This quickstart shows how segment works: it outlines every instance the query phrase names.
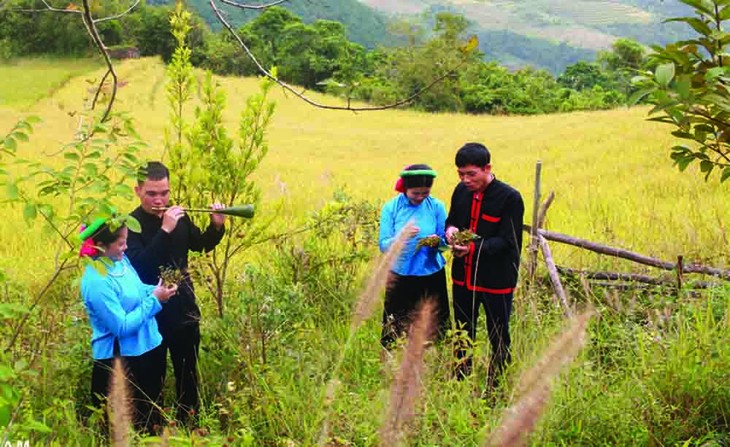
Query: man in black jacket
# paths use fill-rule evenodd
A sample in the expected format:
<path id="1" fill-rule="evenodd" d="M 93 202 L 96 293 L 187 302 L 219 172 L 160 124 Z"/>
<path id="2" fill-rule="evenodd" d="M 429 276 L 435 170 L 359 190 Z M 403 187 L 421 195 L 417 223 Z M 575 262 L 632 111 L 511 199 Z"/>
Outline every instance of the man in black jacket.
<path id="1" fill-rule="evenodd" d="M 163 339 L 163 344 L 169 352 L 173 365 L 177 398 L 177 419 L 184 424 L 188 424 L 199 410 L 197 363 L 200 339 L 199 321 L 200 311 L 196 303 L 192 281 L 188 272 L 188 254 L 190 250 L 199 252 L 212 250 L 223 238 L 225 215 L 211 214 L 211 223 L 203 233 L 196 227 L 180 206 L 168 207 L 170 196 L 169 171 L 161 162 L 149 162 L 142 171 L 135 191 L 140 200 L 140 205 L 131 213 L 141 224 L 141 233 L 130 232 L 127 242 L 127 255 L 143 282 L 150 284 L 157 284 L 161 267 L 179 269 L 183 274 L 184 279 L 174 300 L 170 300 L 157 315 L 158 326 Z M 223 208 L 220 204 L 214 204 L 213 209 Z M 164 381 L 164 370 L 160 380 Z"/>
<path id="2" fill-rule="evenodd" d="M 480 306 L 485 308 L 488 336 L 492 350 L 488 374 L 487 390 L 495 386 L 504 368 L 511 360 L 510 347 L 509 320 L 512 308 L 513 292 L 517 284 L 522 239 L 524 206 L 520 193 L 509 185 L 496 179 L 491 169 L 490 154 L 486 147 L 478 143 L 467 143 L 457 152 L 455 160 L 460 180 L 453 193 L 446 223 L 446 239 L 452 245 L 454 256 L 452 271 L 454 313 L 457 326 L 466 330 L 471 341 L 475 340 Z M 456 351 L 460 361 L 456 373 L 459 379 L 471 373 L 472 361 L 467 349 L 461 347 Z M 455 232 L 467 229 L 480 237 L 466 245 L 453 245 Z"/>

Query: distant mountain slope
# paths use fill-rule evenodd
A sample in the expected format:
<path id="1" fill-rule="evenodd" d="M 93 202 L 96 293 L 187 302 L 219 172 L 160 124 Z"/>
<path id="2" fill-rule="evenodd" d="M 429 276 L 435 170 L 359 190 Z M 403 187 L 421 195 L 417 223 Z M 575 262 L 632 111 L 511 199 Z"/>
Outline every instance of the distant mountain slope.
<path id="1" fill-rule="evenodd" d="M 490 57 L 511 65 L 531 64 L 555 72 L 561 71 L 565 65 L 581 59 L 590 59 L 598 50 L 607 49 L 617 37 L 629 37 L 647 45 L 665 43 L 687 35 L 686 27 L 678 23 L 662 24 L 663 19 L 688 13 L 689 8 L 675 0 L 532 0 L 361 0 L 359 1 L 392 16 L 411 16 L 424 13 L 428 15 L 441 11 L 448 11 L 462 14 L 472 22 L 472 31 L 480 36 L 481 49 Z"/>
<path id="2" fill-rule="evenodd" d="M 376 10 L 357 0 L 291 0 L 280 5 L 289 9 L 308 23 L 318 19 L 327 19 L 341 22 L 346 25 L 350 39 L 372 49 L 379 44 L 389 42 L 387 30 L 388 19 L 384 13 Z M 206 20 L 213 29 L 218 30 L 221 26 L 209 4 L 208 0 L 187 0 L 188 5 Z M 228 19 L 238 27 L 260 13 L 250 10 L 244 11 L 240 9 L 224 5 L 220 8 L 226 13 Z M 148 0 L 149 4 L 167 4 L 174 3 L 174 0 Z M 253 0 L 248 2 L 242 0 L 241 3 L 256 4 L 271 3 Z"/>
<path id="3" fill-rule="evenodd" d="M 398 42 L 388 31 L 388 21 L 404 17 L 415 18 L 428 23 L 436 12 L 447 11 L 462 14 L 472 22 L 471 32 L 480 36 L 480 49 L 490 58 L 513 68 L 529 65 L 546 69 L 555 74 L 562 72 L 566 66 L 581 60 L 592 60 L 598 51 L 608 48 L 617 37 L 629 37 L 647 45 L 666 43 L 688 35 L 687 27 L 678 23 L 662 24 L 664 19 L 689 13 L 689 8 L 675 0 L 387 0 L 290 0 L 281 4 L 309 22 L 319 19 L 336 20 L 346 25 L 350 39 L 369 48 Z M 187 0 L 191 8 L 195 10 L 216 30 L 221 28 L 207 0 Z M 224 5 L 222 8 L 231 22 L 239 26 L 259 13 L 254 11 L 244 11 Z M 169 4 L 175 0 L 147 0 L 151 4 Z M 265 4 L 264 0 L 250 0 L 250 4 Z"/>

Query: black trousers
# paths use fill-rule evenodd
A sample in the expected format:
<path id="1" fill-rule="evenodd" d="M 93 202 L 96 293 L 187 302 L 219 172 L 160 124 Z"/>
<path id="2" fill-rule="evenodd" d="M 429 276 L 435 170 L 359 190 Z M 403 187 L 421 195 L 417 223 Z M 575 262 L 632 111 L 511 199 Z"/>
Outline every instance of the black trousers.
<path id="1" fill-rule="evenodd" d="M 476 338 L 480 307 L 484 306 L 486 317 L 486 324 L 488 337 L 491 347 L 491 357 L 489 365 L 487 387 L 495 387 L 505 367 L 511 360 L 510 348 L 511 342 L 509 331 L 509 321 L 512 309 L 513 293 L 503 294 L 493 294 L 482 292 L 473 292 L 462 286 L 453 285 L 453 298 L 455 321 L 458 329 L 465 329 L 472 344 Z M 456 353 L 459 360 L 456 370 L 457 377 L 461 378 L 471 373 L 472 367 L 472 358 L 469 347 L 457 346 Z"/>
<path id="2" fill-rule="evenodd" d="M 199 410 L 199 404 L 197 364 L 200 342 L 200 328 L 198 322 L 187 322 L 170 331 L 163 333 L 163 346 L 169 351 L 175 377 L 175 387 L 177 399 L 177 420 L 185 425 L 193 425 Z M 165 376 L 163 372 L 163 381 Z"/>
<path id="3" fill-rule="evenodd" d="M 433 274 L 425 276 L 403 276 L 390 272 L 392 279 L 386 290 L 383 317 L 383 326 L 381 338 L 381 344 L 388 349 L 397 338 L 406 333 L 411 323 L 412 315 L 420 301 L 426 298 L 436 299 L 437 309 L 436 319 L 438 326 L 438 335 L 443 336 L 450 327 L 450 314 L 445 269 L 441 270 Z"/>
<path id="4" fill-rule="evenodd" d="M 139 356 L 131 356 L 121 357 L 127 379 L 127 387 L 129 395 L 132 401 L 134 426 L 136 431 L 152 433 L 161 426 L 162 389 L 165 366 L 165 346 L 161 345 Z M 97 407 L 103 407 L 108 396 L 113 366 L 113 359 L 105 359 L 103 360 L 94 360 L 92 371 L 92 381 L 91 386 L 92 404 Z"/>

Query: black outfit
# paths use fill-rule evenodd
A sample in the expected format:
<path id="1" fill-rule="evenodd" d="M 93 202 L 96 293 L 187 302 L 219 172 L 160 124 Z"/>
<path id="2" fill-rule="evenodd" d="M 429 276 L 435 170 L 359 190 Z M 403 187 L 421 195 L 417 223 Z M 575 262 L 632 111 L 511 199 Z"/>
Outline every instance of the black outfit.
<path id="1" fill-rule="evenodd" d="M 455 319 L 458 326 L 466 330 L 471 340 L 475 339 L 480 305 L 485 307 L 488 335 L 492 350 L 489 372 L 490 385 L 494 385 L 505 366 L 510 362 L 510 351 L 509 320 L 511 313 L 514 290 L 517 284 L 522 239 L 524 206 L 520 193 L 509 185 L 494 178 L 482 193 L 472 193 L 461 182 L 454 190 L 446 226 L 453 226 L 459 229 L 468 229 L 482 237 L 471 243 L 469 253 L 461 258 L 454 257 L 452 267 L 453 295 Z M 461 361 L 457 370 L 459 377 L 471 373 L 471 360 L 463 346 L 456 352 Z"/>
<path id="2" fill-rule="evenodd" d="M 450 315 L 445 270 L 444 268 L 432 274 L 425 276 L 405 276 L 390 272 L 392 277 L 386 290 L 383 317 L 383 326 L 381 338 L 382 347 L 390 348 L 395 340 L 407 332 L 413 317 L 412 313 L 416 310 L 419 302 L 425 298 L 434 298 L 437 304 L 436 320 L 438 324 L 438 338 L 442 337 L 450 327 Z"/>
<path id="3" fill-rule="evenodd" d="M 161 229 L 162 218 L 148 213 L 139 207 L 130 214 L 141 224 L 141 233 L 129 232 L 126 254 L 144 283 L 155 284 L 159 281 L 160 267 L 169 267 L 181 270 L 184 276 L 183 283 L 178 285 L 178 292 L 167 302 L 156 316 L 160 332 L 163 337 L 163 345 L 170 353 L 176 379 L 175 384 L 178 405 L 177 418 L 182 423 L 188 423 L 192 413 L 197 414 L 199 409 L 197 363 L 200 340 L 199 322 L 200 318 L 200 311 L 196 303 L 192 281 L 187 271 L 189 251 L 211 251 L 223 237 L 224 229 L 217 230 L 211 223 L 203 233 L 196 227 L 187 215 L 180 218 L 174 230 L 170 234 Z"/>
<path id="4" fill-rule="evenodd" d="M 160 410 L 162 406 L 162 379 L 164 375 L 165 359 L 166 352 L 163 345 L 161 345 L 139 356 L 129 356 L 121 357 L 127 380 L 127 391 L 132 400 L 134 428 L 138 431 L 153 434 L 158 430 L 162 422 Z M 109 389 L 113 366 L 113 359 L 93 360 L 92 379 L 91 390 L 93 406 L 98 408 L 105 404 L 109 393 Z M 106 423 L 103 430 L 107 430 Z"/>

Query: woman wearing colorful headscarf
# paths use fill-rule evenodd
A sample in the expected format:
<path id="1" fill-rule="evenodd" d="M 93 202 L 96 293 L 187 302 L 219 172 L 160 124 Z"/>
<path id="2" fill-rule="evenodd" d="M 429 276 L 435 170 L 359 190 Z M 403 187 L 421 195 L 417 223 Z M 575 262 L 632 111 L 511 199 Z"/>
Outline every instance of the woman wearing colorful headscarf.
<path id="1" fill-rule="evenodd" d="M 437 318 L 439 332 L 442 336 L 450 326 L 450 317 L 445 270 L 445 260 L 439 249 L 443 244 L 446 215 L 445 205 L 439 200 L 430 196 L 431 188 L 437 173 L 425 164 L 415 164 L 407 167 L 401 172 L 395 189 L 400 193 L 384 205 L 381 212 L 379 247 L 383 253 L 389 248 L 399 233 L 408 223 L 412 223 L 410 238 L 392 269 L 393 280 L 388 285 L 385 297 L 381 343 L 384 347 L 389 348 L 397 338 L 406 332 L 411 322 L 411 315 L 420 301 L 425 298 L 434 299 L 438 307 Z"/>
<path id="2" fill-rule="evenodd" d="M 143 284 L 125 254 L 128 230 L 123 220 L 110 220 L 98 219 L 81 233 L 83 243 L 81 255 L 94 259 L 86 267 L 81 280 L 81 293 L 92 328 L 92 348 L 93 364 L 91 390 L 93 406 L 102 407 L 108 392 L 114 356 L 123 358 L 129 384 L 128 391 L 134 398 L 134 426 L 139 431 L 152 432 L 155 425 L 161 425 L 161 417 L 157 403 L 162 393 L 161 371 L 165 366 L 165 352 L 161 345 L 162 339 L 154 316 L 162 309 L 162 304 L 177 292 L 177 285 L 163 286 L 161 281 L 156 286 Z"/>

